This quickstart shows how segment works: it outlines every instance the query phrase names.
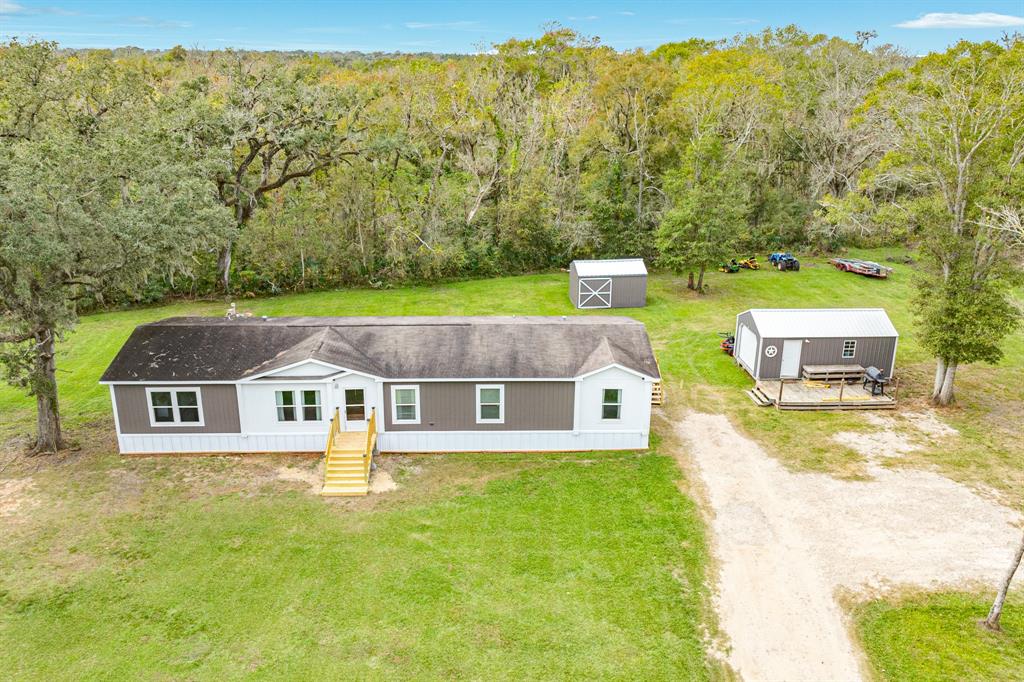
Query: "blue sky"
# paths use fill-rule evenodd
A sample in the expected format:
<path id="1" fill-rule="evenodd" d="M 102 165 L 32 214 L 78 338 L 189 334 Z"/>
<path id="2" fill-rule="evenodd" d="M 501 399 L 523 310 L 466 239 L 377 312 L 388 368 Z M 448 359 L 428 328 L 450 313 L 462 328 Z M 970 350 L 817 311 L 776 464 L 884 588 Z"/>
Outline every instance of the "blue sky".
<path id="1" fill-rule="evenodd" d="M 856 30 L 877 30 L 880 41 L 895 43 L 914 55 L 941 49 L 961 38 L 976 40 L 995 39 L 1007 31 L 1024 31 L 1024 0 L 966 0 L 878 1 L 874 0 L 680 1 L 603 0 L 587 2 L 491 1 L 463 2 L 378 0 L 374 2 L 233 0 L 124 2 L 119 0 L 0 0 L 0 40 L 14 36 L 54 40 L 67 47 L 110 47 L 130 45 L 146 48 L 167 48 L 176 44 L 211 49 L 234 47 L 247 49 L 474 52 L 511 37 L 535 36 L 548 21 L 576 29 L 618 49 L 653 48 L 663 43 L 692 37 L 719 38 L 794 23 L 809 31 L 852 38 Z"/>

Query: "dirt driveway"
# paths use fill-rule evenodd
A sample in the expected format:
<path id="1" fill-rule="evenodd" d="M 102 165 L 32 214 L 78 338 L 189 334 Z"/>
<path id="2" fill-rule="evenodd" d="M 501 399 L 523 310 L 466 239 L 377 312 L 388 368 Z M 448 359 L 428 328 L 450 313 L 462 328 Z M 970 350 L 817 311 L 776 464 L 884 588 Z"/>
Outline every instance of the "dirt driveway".
<path id="1" fill-rule="evenodd" d="M 892 470 L 870 463 L 871 481 L 843 481 L 827 475 L 789 472 L 755 443 L 738 433 L 724 415 L 690 413 L 677 426 L 678 433 L 689 446 L 713 512 L 713 547 L 719 566 L 716 603 L 722 628 L 729 639 L 728 662 L 747 680 L 862 680 L 861 661 L 836 598 L 838 590 L 861 592 L 908 585 L 931 588 L 980 580 L 993 584 L 1006 568 L 1019 534 L 1020 515 L 936 473 L 912 470 Z"/>

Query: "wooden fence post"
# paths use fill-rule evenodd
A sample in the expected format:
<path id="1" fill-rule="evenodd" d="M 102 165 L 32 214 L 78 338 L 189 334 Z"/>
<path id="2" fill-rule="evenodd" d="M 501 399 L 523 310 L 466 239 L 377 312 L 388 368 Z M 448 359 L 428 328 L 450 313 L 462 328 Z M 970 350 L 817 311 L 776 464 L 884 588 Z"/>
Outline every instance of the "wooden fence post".
<path id="1" fill-rule="evenodd" d="M 776 407 L 779 408 L 781 404 L 783 392 L 784 382 L 784 378 L 783 380 L 780 376 L 779 385 L 780 383 L 778 395 L 776 403 Z"/>
<path id="2" fill-rule="evenodd" d="M 898 398 L 898 393 L 900 381 L 900 377 L 896 377 L 894 389 L 893 394 L 893 402 L 896 403 Z"/>
<path id="3" fill-rule="evenodd" d="M 842 402 L 845 384 L 845 380 L 843 379 L 841 380 L 840 381 L 839 398 L 838 400 L 841 405 Z"/>

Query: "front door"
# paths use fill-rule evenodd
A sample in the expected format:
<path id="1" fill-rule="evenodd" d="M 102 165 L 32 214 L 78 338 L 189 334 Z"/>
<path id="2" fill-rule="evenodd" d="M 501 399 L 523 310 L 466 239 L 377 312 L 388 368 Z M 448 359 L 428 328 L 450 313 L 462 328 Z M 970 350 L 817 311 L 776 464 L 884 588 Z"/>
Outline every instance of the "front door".
<path id="1" fill-rule="evenodd" d="M 799 376 L 800 370 L 800 363 L 803 344 L 803 339 L 785 340 L 783 344 L 783 350 L 780 373 L 780 378 L 795 378 Z"/>
<path id="2" fill-rule="evenodd" d="M 342 399 L 341 412 L 344 418 L 346 431 L 366 431 L 369 408 L 367 404 L 367 392 L 365 388 L 342 388 Z"/>
<path id="3" fill-rule="evenodd" d="M 334 382 L 334 393 L 336 402 L 341 418 L 340 428 L 345 431 L 367 431 L 371 409 L 375 406 L 375 394 L 373 382 L 358 376 L 349 376 L 338 379 Z"/>

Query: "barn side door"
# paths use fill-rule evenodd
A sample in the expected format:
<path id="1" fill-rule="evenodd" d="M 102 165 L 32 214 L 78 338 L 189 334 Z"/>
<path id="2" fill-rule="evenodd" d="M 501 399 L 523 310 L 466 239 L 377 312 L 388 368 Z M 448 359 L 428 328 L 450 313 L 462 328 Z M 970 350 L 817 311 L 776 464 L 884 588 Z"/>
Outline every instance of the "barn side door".
<path id="1" fill-rule="evenodd" d="M 578 309 L 611 308 L 612 284 L 612 278 L 579 278 L 579 298 Z"/>

